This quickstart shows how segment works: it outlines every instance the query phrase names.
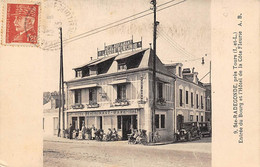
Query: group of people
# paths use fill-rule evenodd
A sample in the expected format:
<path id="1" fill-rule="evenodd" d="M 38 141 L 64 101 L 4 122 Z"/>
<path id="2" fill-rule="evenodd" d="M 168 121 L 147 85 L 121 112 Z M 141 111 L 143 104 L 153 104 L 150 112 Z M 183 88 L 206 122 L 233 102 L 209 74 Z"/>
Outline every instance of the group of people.
<path id="1" fill-rule="evenodd" d="M 85 139 L 94 140 L 103 141 L 101 140 L 111 141 L 111 140 L 115 141 L 120 139 L 118 134 L 115 128 L 114 127 L 112 131 L 109 127 L 107 133 L 104 133 L 103 129 L 96 129 L 93 124 L 91 128 L 86 128 L 86 127 L 83 123 L 81 131 L 78 129 L 74 129 L 72 125 L 70 123 L 70 126 L 68 130 L 68 138 L 71 139 Z"/>
<path id="2" fill-rule="evenodd" d="M 131 144 L 145 144 L 147 143 L 147 139 L 146 130 L 138 129 L 140 130 L 134 129 L 131 134 L 128 135 L 128 143 Z"/>

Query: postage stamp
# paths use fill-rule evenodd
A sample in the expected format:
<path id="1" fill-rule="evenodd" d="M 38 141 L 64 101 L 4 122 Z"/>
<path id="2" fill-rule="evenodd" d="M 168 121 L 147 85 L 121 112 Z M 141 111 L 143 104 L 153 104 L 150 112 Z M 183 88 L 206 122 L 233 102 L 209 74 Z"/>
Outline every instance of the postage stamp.
<path id="1" fill-rule="evenodd" d="M 39 40 L 38 35 L 39 37 L 39 4 L 37 3 L 18 3 L 8 2 L 5 4 L 4 13 L 3 23 L 2 30 L 2 44 L 5 45 L 9 45 L 30 46 L 38 46 Z"/>

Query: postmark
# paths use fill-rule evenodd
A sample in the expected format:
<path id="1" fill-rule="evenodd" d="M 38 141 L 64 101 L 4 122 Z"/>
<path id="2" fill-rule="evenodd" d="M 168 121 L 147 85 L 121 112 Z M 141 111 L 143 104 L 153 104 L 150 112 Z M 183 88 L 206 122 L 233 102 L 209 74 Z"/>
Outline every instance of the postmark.
<path id="1" fill-rule="evenodd" d="M 2 31 L 2 44 L 4 45 L 19 46 L 39 46 L 39 23 L 40 3 L 36 3 L 36 1 L 32 2 L 26 2 L 22 1 L 18 2 L 13 1 L 9 1 L 5 3 L 4 12 Z"/>
<path id="2" fill-rule="evenodd" d="M 73 11 L 68 4 L 64 3 L 67 1 L 57 0 L 44 0 L 42 6 L 43 6 L 42 17 L 43 18 L 41 28 L 40 45 L 41 49 L 46 50 L 55 50 L 59 49 L 60 44 L 60 33 L 59 28 L 62 27 L 63 40 L 65 41 L 71 37 L 76 30 L 77 28 L 77 21 Z"/>

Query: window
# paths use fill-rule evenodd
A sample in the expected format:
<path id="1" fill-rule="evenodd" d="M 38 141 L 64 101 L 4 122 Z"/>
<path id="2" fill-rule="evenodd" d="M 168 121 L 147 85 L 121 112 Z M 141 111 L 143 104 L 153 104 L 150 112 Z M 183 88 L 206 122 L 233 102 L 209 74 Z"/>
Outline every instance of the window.
<path id="1" fill-rule="evenodd" d="M 155 117 L 155 126 L 157 129 L 161 128 L 165 128 L 165 114 L 156 114 Z"/>
<path id="2" fill-rule="evenodd" d="M 133 129 L 137 129 L 137 115 L 132 115 L 131 118 L 132 116 L 133 128 Z"/>
<path id="3" fill-rule="evenodd" d="M 179 67 L 179 75 L 181 78 L 181 67 Z"/>
<path id="4" fill-rule="evenodd" d="M 158 97 L 159 99 L 163 98 L 163 84 L 159 82 L 158 83 L 157 85 L 158 89 L 157 87 L 158 91 Z"/>
<path id="5" fill-rule="evenodd" d="M 125 100 L 126 98 L 126 85 L 120 84 L 122 85 L 117 85 L 117 99 Z"/>
<path id="6" fill-rule="evenodd" d="M 161 128 L 165 128 L 165 115 L 161 115 Z"/>
<path id="7" fill-rule="evenodd" d="M 194 100 L 193 93 L 194 92 L 191 92 L 191 107 L 195 106 L 194 105 L 193 98 Z"/>
<path id="8" fill-rule="evenodd" d="M 201 109 L 203 109 L 203 96 L 201 96 Z"/>
<path id="9" fill-rule="evenodd" d="M 196 119 L 197 123 L 199 120 L 199 116 L 197 114 Z"/>
<path id="10" fill-rule="evenodd" d="M 155 117 L 155 127 L 158 128 L 159 128 L 159 114 L 156 114 Z"/>
<path id="11" fill-rule="evenodd" d="M 201 122 L 203 122 L 203 116 L 201 116 Z"/>
<path id="12" fill-rule="evenodd" d="M 89 89 L 89 103 L 92 103 L 90 102 L 95 103 L 97 102 L 97 89 L 96 88 L 93 88 Z"/>
<path id="13" fill-rule="evenodd" d="M 193 121 L 193 115 L 190 115 L 190 121 Z"/>
<path id="14" fill-rule="evenodd" d="M 188 104 L 188 91 L 186 91 L 186 104 Z"/>
<path id="15" fill-rule="evenodd" d="M 54 130 L 58 130 L 59 126 L 58 125 L 58 117 L 53 117 L 53 126 Z"/>
<path id="16" fill-rule="evenodd" d="M 76 71 L 76 77 L 82 77 L 82 72 L 83 71 L 80 70 Z"/>
<path id="17" fill-rule="evenodd" d="M 210 109 L 210 97 L 208 97 L 207 100 L 206 107 L 207 109 L 205 110 L 209 111 Z"/>
<path id="18" fill-rule="evenodd" d="M 181 107 L 183 103 L 182 100 L 182 89 L 179 89 L 179 97 L 180 105 Z"/>
<path id="19" fill-rule="evenodd" d="M 127 68 L 126 64 L 124 63 L 118 63 L 118 70 L 126 70 Z"/>
<path id="20" fill-rule="evenodd" d="M 76 104 L 80 104 L 81 102 L 81 90 L 75 90 L 75 102 Z"/>
<path id="21" fill-rule="evenodd" d="M 121 116 L 117 116 L 117 128 L 120 129 L 121 129 L 121 124 L 122 120 L 121 122 L 122 118 Z"/>
<path id="22" fill-rule="evenodd" d="M 199 98 L 197 93 L 196 96 L 196 108 L 199 108 Z"/>

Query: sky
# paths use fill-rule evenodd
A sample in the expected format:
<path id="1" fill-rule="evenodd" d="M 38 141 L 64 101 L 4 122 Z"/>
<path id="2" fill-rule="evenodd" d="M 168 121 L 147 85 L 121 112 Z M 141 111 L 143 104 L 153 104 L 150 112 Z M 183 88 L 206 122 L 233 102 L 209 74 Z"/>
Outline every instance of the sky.
<path id="1" fill-rule="evenodd" d="M 157 12 L 157 21 L 159 21 L 157 37 L 157 54 L 161 61 L 166 64 L 179 62 L 183 63 L 183 68 L 190 68 L 195 67 L 195 71 L 199 73 L 198 77 L 201 78 L 209 72 L 209 62 L 211 59 L 211 33 L 210 10 L 210 0 L 187 0 L 183 2 L 180 0 L 170 1 L 172 0 L 161 0 L 157 2 L 158 10 L 171 5 L 175 5 Z M 62 25 L 63 31 L 63 39 L 65 40 L 89 31 L 143 11 L 147 10 L 151 8 L 150 0 L 119 0 L 112 0 L 108 1 L 102 0 L 83 0 L 71 1 L 67 0 L 61 1 L 57 0 L 55 5 L 52 1 L 45 1 L 47 8 L 43 7 L 42 21 L 43 27 L 41 32 L 46 45 L 51 44 L 52 41 L 59 42 L 59 31 L 58 27 Z M 72 42 L 65 44 L 63 48 L 64 64 L 64 81 L 74 78 L 75 74 L 72 68 L 82 65 L 90 61 L 90 57 L 97 58 L 97 49 L 101 50 L 104 49 L 104 42 L 107 45 L 129 40 L 133 37 L 133 41 L 138 41 L 143 40 L 143 48 L 148 48 L 153 39 L 153 14 L 149 15 L 95 34 L 81 38 Z M 60 51 L 58 46 L 55 50 L 43 50 L 45 67 L 44 65 L 44 91 L 53 91 L 58 90 L 59 80 L 59 65 Z M 209 82 L 209 75 L 201 81 L 204 82 Z M 205 65 L 201 65 L 201 59 L 204 55 Z M 144 13 L 133 18 L 149 13 L 149 11 Z M 167 5 L 159 6 L 165 3 Z M 66 15 L 64 11 L 67 11 Z"/>

